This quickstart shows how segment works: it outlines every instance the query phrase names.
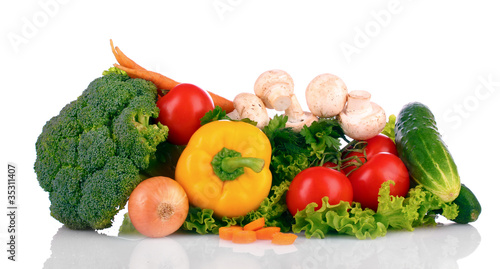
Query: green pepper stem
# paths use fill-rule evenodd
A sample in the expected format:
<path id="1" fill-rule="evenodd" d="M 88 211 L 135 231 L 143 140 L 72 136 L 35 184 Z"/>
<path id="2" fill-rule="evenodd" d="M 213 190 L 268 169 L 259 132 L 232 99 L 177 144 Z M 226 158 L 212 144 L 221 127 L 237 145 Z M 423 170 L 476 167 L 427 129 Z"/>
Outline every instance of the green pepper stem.
<path id="1" fill-rule="evenodd" d="M 224 147 L 216 154 L 214 156 L 211 162 L 212 167 L 215 174 L 222 181 L 227 181 L 234 180 L 245 173 L 244 168 L 247 167 L 258 173 L 262 171 L 266 162 L 262 159 L 251 157 L 242 157 L 241 153 L 231 149 L 228 149 Z"/>
<path id="2" fill-rule="evenodd" d="M 257 173 L 261 172 L 264 168 L 265 162 L 263 159 L 250 157 L 227 157 L 222 160 L 221 167 L 224 172 L 231 173 L 238 169 L 238 168 L 247 167 Z"/>

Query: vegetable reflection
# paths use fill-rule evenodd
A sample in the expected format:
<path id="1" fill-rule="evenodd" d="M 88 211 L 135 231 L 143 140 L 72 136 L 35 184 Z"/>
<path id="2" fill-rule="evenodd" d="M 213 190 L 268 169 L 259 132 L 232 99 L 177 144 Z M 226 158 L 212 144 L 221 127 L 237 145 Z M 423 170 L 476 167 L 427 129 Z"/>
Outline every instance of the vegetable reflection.
<path id="1" fill-rule="evenodd" d="M 147 268 L 199 268 L 334 268 L 458 268 L 457 261 L 470 255 L 476 250 L 482 240 L 479 232 L 471 225 L 450 224 L 431 227 L 421 227 L 412 232 L 402 231 L 390 231 L 387 236 L 371 240 L 360 240 L 347 236 L 331 236 L 324 239 L 306 239 L 302 234 L 290 249 L 265 247 L 263 242 L 242 246 L 219 240 L 218 235 L 204 235 L 176 233 L 164 238 L 155 239 L 140 237 L 125 238 L 100 234 L 94 231 L 76 231 L 63 227 L 54 235 L 51 248 L 53 255 L 44 263 L 44 268 Z"/>

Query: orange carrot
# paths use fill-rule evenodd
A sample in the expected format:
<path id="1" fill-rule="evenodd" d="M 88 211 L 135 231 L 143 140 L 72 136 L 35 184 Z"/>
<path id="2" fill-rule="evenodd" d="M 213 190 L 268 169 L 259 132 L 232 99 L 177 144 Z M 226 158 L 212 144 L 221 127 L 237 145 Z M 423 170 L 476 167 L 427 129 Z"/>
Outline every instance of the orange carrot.
<path id="1" fill-rule="evenodd" d="M 298 236 L 295 234 L 289 233 L 285 233 L 279 232 L 274 234 L 272 239 L 271 242 L 272 244 L 283 245 L 289 245 L 293 244 Z"/>
<path id="2" fill-rule="evenodd" d="M 234 232 L 242 231 L 244 229 L 240 226 L 230 226 L 228 227 L 220 227 L 219 230 L 219 235 L 220 239 L 227 240 L 232 240 Z"/>
<path id="3" fill-rule="evenodd" d="M 232 240 L 233 243 L 242 244 L 246 244 L 254 242 L 257 240 L 255 231 L 247 231 L 243 230 L 241 231 L 237 231 L 233 233 Z"/>
<path id="4" fill-rule="evenodd" d="M 255 231 L 264 227 L 265 225 L 265 218 L 263 217 L 260 218 L 255 220 L 247 224 L 243 227 L 243 230 L 248 231 Z"/>
<path id="5" fill-rule="evenodd" d="M 115 64 L 114 66 L 126 72 L 130 77 L 135 78 L 139 78 L 147 80 L 152 82 L 156 85 L 159 90 L 170 90 L 176 86 L 180 83 L 169 78 L 159 73 L 154 72 L 143 69 L 133 69 L 120 65 Z M 219 106 L 228 113 L 234 110 L 234 106 L 233 102 L 229 100 L 214 93 L 208 91 L 213 101 L 215 106 Z"/>
<path id="6" fill-rule="evenodd" d="M 115 64 L 114 66 L 126 72 L 130 77 L 135 78 L 139 78 L 147 80 L 152 82 L 160 89 L 170 90 L 174 87 L 180 83 L 178 82 L 177 82 L 161 74 L 143 69 L 134 69 L 130 68 L 120 65 Z"/>
<path id="7" fill-rule="evenodd" d="M 213 101 L 215 106 L 219 106 L 227 113 L 228 113 L 234 110 L 234 106 L 233 102 L 229 100 L 214 93 L 208 91 L 208 92 L 211 97 Z"/>
<path id="8" fill-rule="evenodd" d="M 113 42 L 111 38 L 110 40 L 110 44 L 114 55 L 119 64 L 128 68 L 135 69 L 146 70 L 146 69 L 136 63 L 124 54 L 118 47 L 117 45 L 116 48 L 113 44 Z"/>
<path id="9" fill-rule="evenodd" d="M 280 227 L 266 227 L 256 230 L 256 233 L 257 239 L 262 240 L 272 240 L 274 234 L 280 232 Z"/>
<path id="10" fill-rule="evenodd" d="M 141 66 L 125 55 L 116 45 L 116 48 L 110 38 L 110 44 L 114 55 L 119 64 L 115 64 L 114 66 L 124 71 L 132 78 L 139 78 L 151 81 L 157 86 L 159 94 L 162 95 L 164 94 L 159 90 L 169 90 L 181 83 L 163 75 L 146 69 Z M 208 91 L 213 101 L 215 106 L 219 106 L 228 113 L 234 110 L 234 106 L 233 102 L 223 97 L 212 92 Z"/>

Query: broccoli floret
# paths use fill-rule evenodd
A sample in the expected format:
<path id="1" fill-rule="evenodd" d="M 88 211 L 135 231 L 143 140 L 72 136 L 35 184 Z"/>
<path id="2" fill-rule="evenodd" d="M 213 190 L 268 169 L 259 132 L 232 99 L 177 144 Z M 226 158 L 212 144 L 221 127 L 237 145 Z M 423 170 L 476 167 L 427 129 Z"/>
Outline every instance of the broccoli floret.
<path id="1" fill-rule="evenodd" d="M 51 202 L 50 210 L 53 217 L 63 223 L 68 227 L 72 229 L 83 229 L 88 228 L 87 224 L 79 215 L 77 211 L 81 199 L 82 193 L 81 188 L 85 180 L 84 176 L 86 172 L 82 169 L 78 167 L 65 167 L 61 168 L 52 182 L 52 190 L 49 194 L 49 198 Z"/>
<path id="2" fill-rule="evenodd" d="M 78 98 L 64 107 L 57 116 L 50 119 L 45 125 L 36 142 L 37 157 L 34 166 L 40 186 L 49 193 L 51 216 L 72 229 L 101 229 L 110 227 L 117 212 L 124 207 L 131 192 L 147 175 L 145 171 L 151 169 L 150 165 L 153 161 L 159 144 L 166 141 L 168 128 L 154 121 L 160 110 L 156 107 L 157 93 L 154 83 L 140 79 L 133 79 L 122 73 L 111 71 L 91 82 Z"/>
<path id="3" fill-rule="evenodd" d="M 140 183 L 142 179 L 139 175 L 139 169 L 134 165 L 130 159 L 114 156 L 108 161 L 103 169 L 97 171 L 87 178 L 82 190 L 82 194 L 78 209 L 78 215 L 90 225 L 93 229 L 103 229 L 111 226 L 113 218 L 125 205 L 132 190 Z"/>
<path id="4" fill-rule="evenodd" d="M 78 149 L 78 165 L 85 169 L 89 172 L 93 172 L 102 168 L 112 156 L 115 156 L 116 150 L 116 144 L 110 136 L 110 130 L 105 126 L 98 127 L 100 128 L 90 130 L 87 132 L 82 134 L 79 141 Z"/>
<path id="5" fill-rule="evenodd" d="M 159 110 L 155 102 L 152 102 L 150 97 L 144 96 L 140 96 L 132 101 L 129 106 L 125 109 L 114 122 L 113 127 L 115 138 L 117 142 L 117 152 L 119 156 L 129 156 L 136 166 L 142 170 L 147 168 L 152 157 L 159 143 L 165 141 L 168 133 L 168 128 L 160 123 L 151 125 L 150 121 L 158 116 Z"/>

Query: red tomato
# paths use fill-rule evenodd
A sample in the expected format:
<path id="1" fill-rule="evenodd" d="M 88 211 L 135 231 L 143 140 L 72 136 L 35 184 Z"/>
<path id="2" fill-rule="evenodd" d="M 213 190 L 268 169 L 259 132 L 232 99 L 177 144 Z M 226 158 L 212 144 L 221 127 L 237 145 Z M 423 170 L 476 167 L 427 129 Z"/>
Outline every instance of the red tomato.
<path id="1" fill-rule="evenodd" d="M 388 137 L 382 134 L 380 134 L 376 136 L 367 140 L 366 139 L 367 144 L 366 149 L 367 158 L 369 159 L 373 156 L 381 152 L 387 152 L 395 155 L 398 156 L 397 150 L 394 142 Z"/>
<path id="2" fill-rule="evenodd" d="M 338 204 L 341 201 L 346 201 L 352 204 L 353 196 L 353 190 L 348 178 L 345 175 L 338 171 L 333 169 L 320 166 L 308 168 L 298 173 L 292 181 L 287 192 L 286 201 L 288 209 L 293 216 L 299 211 L 304 209 L 308 204 L 313 202 L 318 204 L 317 210 L 321 207 L 323 197 L 328 196 L 330 205 Z"/>
<path id="3" fill-rule="evenodd" d="M 348 165 L 357 161 L 360 165 L 364 163 L 375 155 L 379 153 L 384 152 L 390 153 L 398 156 L 395 144 L 390 138 L 382 134 L 378 134 L 378 135 L 365 141 L 367 142 L 365 149 L 366 153 L 366 159 L 363 153 L 357 152 L 350 152 L 342 158 L 345 160 L 354 156 L 358 156 L 359 159 L 352 159 L 344 162 L 342 171 L 346 174 L 353 170 L 358 166 L 355 165 Z"/>
<path id="4" fill-rule="evenodd" d="M 157 103 L 157 105 L 160 109 L 158 120 L 169 128 L 168 136 L 167 140 L 173 144 L 180 145 L 186 145 L 194 132 L 201 127 L 200 119 L 209 111 L 214 109 L 214 104 L 209 94 L 195 85 L 184 83 L 176 86 L 167 94 L 160 99 Z"/>
<path id="5" fill-rule="evenodd" d="M 376 211 L 378 206 L 378 192 L 383 182 L 391 180 L 396 184 L 390 186 L 390 194 L 396 196 L 406 196 L 408 192 L 410 183 L 409 174 L 407 169 L 403 162 L 396 156 L 389 153 L 383 152 L 373 156 L 359 168 L 351 173 L 348 177 L 352 185 L 353 191 L 353 200 L 360 203 L 363 207 L 367 207 Z"/>

